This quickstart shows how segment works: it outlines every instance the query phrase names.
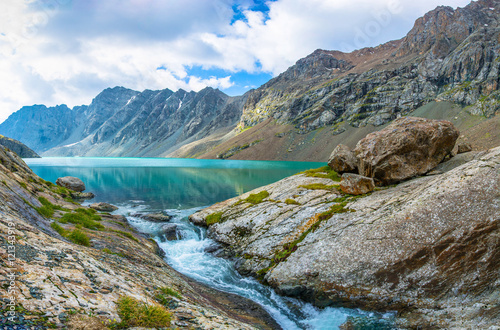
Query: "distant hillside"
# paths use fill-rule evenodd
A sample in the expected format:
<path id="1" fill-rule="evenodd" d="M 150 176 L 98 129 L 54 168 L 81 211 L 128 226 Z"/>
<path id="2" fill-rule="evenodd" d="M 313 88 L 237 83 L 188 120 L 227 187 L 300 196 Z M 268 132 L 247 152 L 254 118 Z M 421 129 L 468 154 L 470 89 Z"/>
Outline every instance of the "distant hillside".
<path id="1" fill-rule="evenodd" d="M 24 158 L 40 158 L 40 156 L 35 152 L 31 149 L 22 143 L 16 140 L 0 135 L 0 145 L 1 145 L 9 149 L 18 155 L 19 157 Z"/>
<path id="2" fill-rule="evenodd" d="M 347 53 L 337 51 L 317 50 L 259 88 L 239 97 L 232 98 L 217 90 L 207 88 L 197 93 L 171 90 L 138 92 L 119 87 L 105 90 L 94 99 L 91 105 L 70 109 L 63 105 L 53 108 L 42 106 L 24 107 L 0 125 L 0 133 L 20 140 L 44 155 L 123 156 L 143 156 L 324 161 L 338 143 L 355 144 L 360 137 L 382 127 L 398 117 L 410 114 L 451 120 L 461 129 L 463 137 L 481 150 L 500 144 L 500 131 L 493 128 L 498 127 L 500 103 L 500 26 L 500 0 L 480 0 L 458 9 L 441 6 L 418 19 L 410 32 L 403 39 Z"/>

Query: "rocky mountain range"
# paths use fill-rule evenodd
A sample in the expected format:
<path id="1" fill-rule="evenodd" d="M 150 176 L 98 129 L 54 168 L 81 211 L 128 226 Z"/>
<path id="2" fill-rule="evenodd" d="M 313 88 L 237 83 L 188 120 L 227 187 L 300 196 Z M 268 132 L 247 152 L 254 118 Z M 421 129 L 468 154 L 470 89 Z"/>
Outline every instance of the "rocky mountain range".
<path id="1" fill-rule="evenodd" d="M 259 88 L 239 97 L 230 97 L 219 91 L 207 88 L 199 92 L 145 91 L 141 93 L 120 87 L 105 90 L 94 99 L 91 105 L 70 109 L 63 105 L 52 108 L 42 106 L 24 107 L 0 125 L 0 133 L 18 139 L 44 155 L 170 156 L 177 157 L 302 160 L 307 159 L 326 160 L 331 150 L 341 141 L 352 139 L 351 147 L 357 142 L 356 137 L 376 130 L 395 119 L 422 109 L 421 116 L 446 118 L 464 117 L 463 128 L 459 122 L 453 123 L 467 136 L 463 129 L 495 117 L 500 107 L 499 77 L 500 69 L 500 30 L 499 26 L 500 4 L 499 0 L 480 0 L 458 9 L 441 6 L 418 19 L 410 32 L 403 39 L 389 42 L 377 47 L 360 49 L 351 53 L 323 50 L 317 50 Z M 478 143 L 480 149 L 495 146 Z M 492 130 L 495 139 L 500 134 Z"/>

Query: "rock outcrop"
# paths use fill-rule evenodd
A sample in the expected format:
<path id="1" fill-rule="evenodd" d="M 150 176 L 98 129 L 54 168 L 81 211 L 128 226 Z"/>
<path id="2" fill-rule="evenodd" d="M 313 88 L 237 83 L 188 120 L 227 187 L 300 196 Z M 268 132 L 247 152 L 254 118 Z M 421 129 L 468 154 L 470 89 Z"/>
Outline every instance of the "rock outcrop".
<path id="1" fill-rule="evenodd" d="M 40 158 L 40 156 L 24 144 L 16 140 L 0 135 L 0 144 L 16 153 L 19 157 L 24 158 Z"/>
<path id="2" fill-rule="evenodd" d="M 90 205 L 89 206 L 89 207 L 98 211 L 105 212 L 112 212 L 118 210 L 118 207 L 115 206 L 108 203 L 102 202 L 98 202 L 100 203 L 94 203 Z"/>
<path id="3" fill-rule="evenodd" d="M 19 328 L 45 329 L 50 328 L 65 328 L 74 323 L 80 323 L 80 328 L 90 328 L 103 329 L 115 319 L 119 321 L 116 302 L 121 296 L 128 296 L 150 305 L 163 306 L 171 315 L 171 327 L 210 329 L 275 329 L 277 324 L 260 307 L 245 299 L 208 288 L 174 271 L 158 254 L 160 250 L 155 242 L 132 230 L 124 217 L 97 213 L 93 210 L 65 201 L 59 193 L 61 189 L 35 175 L 16 154 L 0 145 L 0 280 L 4 285 L 0 286 L 0 327 L 8 329 Z M 158 299 L 160 291 L 167 288 L 178 293 L 177 297 L 163 296 L 162 300 Z M 93 219 L 76 228 L 76 222 L 83 214 L 92 215 Z M 68 214 L 80 214 L 80 216 L 68 217 Z M 71 221 L 60 221 L 65 216 Z"/>
<path id="4" fill-rule="evenodd" d="M 459 132 L 451 122 L 409 117 L 404 117 L 396 120 L 383 130 L 369 134 L 357 144 L 354 152 L 358 160 L 358 170 L 360 175 L 371 177 L 377 182 L 385 185 L 402 181 L 406 179 L 427 173 L 443 161 L 445 157 L 451 153 L 459 136 Z"/>
<path id="5" fill-rule="evenodd" d="M 78 192 L 83 192 L 86 188 L 84 183 L 81 179 L 74 177 L 68 176 L 66 177 L 61 177 L 56 180 L 56 184 L 62 187 L 64 187 L 73 191 Z"/>
<path id="6" fill-rule="evenodd" d="M 500 147 L 474 155 L 470 161 L 446 172 L 446 166 L 439 166 L 444 173 L 415 179 L 362 196 L 350 197 L 339 192 L 336 187 L 337 183 L 330 180 L 300 174 L 199 211 L 190 218 L 194 223 L 207 225 L 206 220 L 211 213 L 208 235 L 221 244 L 224 252 L 219 254 L 232 257 L 240 273 L 254 275 L 284 294 L 305 299 L 319 306 L 345 306 L 381 311 L 398 310 L 396 326 L 404 328 L 492 328 L 500 322 L 499 298 L 500 265 L 498 261 L 500 254 Z M 260 204 L 246 203 L 247 196 L 265 191 L 269 194 Z M 294 203 L 284 203 L 288 199 L 293 199 Z"/>
<path id="7" fill-rule="evenodd" d="M 334 150 L 331 155 L 329 159 L 328 164 L 333 170 L 340 174 L 347 173 L 353 173 L 357 172 L 358 165 L 358 161 L 355 154 L 346 146 L 340 143 Z"/>

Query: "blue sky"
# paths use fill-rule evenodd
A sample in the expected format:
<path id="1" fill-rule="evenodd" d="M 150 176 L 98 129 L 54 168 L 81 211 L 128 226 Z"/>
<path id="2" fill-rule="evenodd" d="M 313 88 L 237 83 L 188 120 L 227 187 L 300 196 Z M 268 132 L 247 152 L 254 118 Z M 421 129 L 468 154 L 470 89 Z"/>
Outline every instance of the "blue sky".
<path id="1" fill-rule="evenodd" d="M 108 87 L 121 86 L 141 91 L 145 89 L 199 90 L 207 86 L 218 88 L 230 95 L 240 95 L 252 88 L 258 87 L 316 49 L 349 51 L 403 37 L 413 26 L 415 19 L 439 5 L 466 6 L 469 0 L 423 0 L 419 1 L 397 0 L 299 0 L 101 0 L 1 0 L 0 8 L 0 122 L 24 105 L 43 104 L 50 106 L 63 103 L 72 106 L 89 103 L 99 92 Z"/>

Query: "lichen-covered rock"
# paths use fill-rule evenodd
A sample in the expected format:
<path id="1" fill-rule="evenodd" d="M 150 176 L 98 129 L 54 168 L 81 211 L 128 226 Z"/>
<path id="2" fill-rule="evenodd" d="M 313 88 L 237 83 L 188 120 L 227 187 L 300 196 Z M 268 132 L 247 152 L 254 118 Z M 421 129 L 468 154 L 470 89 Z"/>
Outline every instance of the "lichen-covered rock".
<path id="1" fill-rule="evenodd" d="M 343 173 L 341 181 L 340 188 L 344 193 L 352 195 L 362 195 L 371 192 L 375 189 L 375 185 L 373 179 L 363 176 L 355 174 L 349 173 Z"/>
<path id="2" fill-rule="evenodd" d="M 500 240 L 500 146 L 487 152 L 477 154 L 468 162 L 459 166 L 442 167 L 443 174 L 414 179 L 393 187 L 382 189 L 362 198 L 341 196 L 335 189 L 328 188 L 333 182 L 319 180 L 314 183 L 300 174 L 254 191 L 268 190 L 271 198 L 254 206 L 239 201 L 248 197 L 243 196 L 214 205 L 193 215 L 192 220 L 200 223 L 211 213 L 221 214 L 220 221 L 209 226 L 208 234 L 222 245 L 226 254 L 236 259 L 236 266 L 241 273 L 257 276 L 284 294 L 309 300 L 319 306 L 347 306 L 381 311 L 398 310 L 397 328 L 491 328 L 500 323 L 499 303 L 500 287 L 494 283 L 500 283 Z M 285 198 L 294 198 L 299 204 L 286 204 L 279 201 Z"/>
<path id="3" fill-rule="evenodd" d="M 354 153 L 350 149 L 350 148 L 340 143 L 333 151 L 329 159 L 328 164 L 333 170 L 340 174 L 345 173 L 351 173 L 357 171 L 357 159 Z"/>
<path id="4" fill-rule="evenodd" d="M 108 203 L 102 202 L 98 202 L 100 203 L 94 203 L 90 205 L 89 206 L 89 207 L 98 211 L 105 212 L 112 212 L 119 209 L 115 206 Z"/>
<path id="5" fill-rule="evenodd" d="M 409 178 L 424 174 L 436 167 L 452 150 L 459 135 L 458 130 L 448 121 L 408 117 L 403 117 L 395 121 L 383 130 L 369 134 L 358 143 L 354 151 L 358 160 L 359 175 L 371 177 L 377 182 L 384 185 L 402 181 Z"/>
<path id="6" fill-rule="evenodd" d="M 64 187 L 77 192 L 82 192 L 86 189 L 85 185 L 81 179 L 74 177 L 69 176 L 65 177 L 57 178 L 56 183 L 58 185 Z"/>

